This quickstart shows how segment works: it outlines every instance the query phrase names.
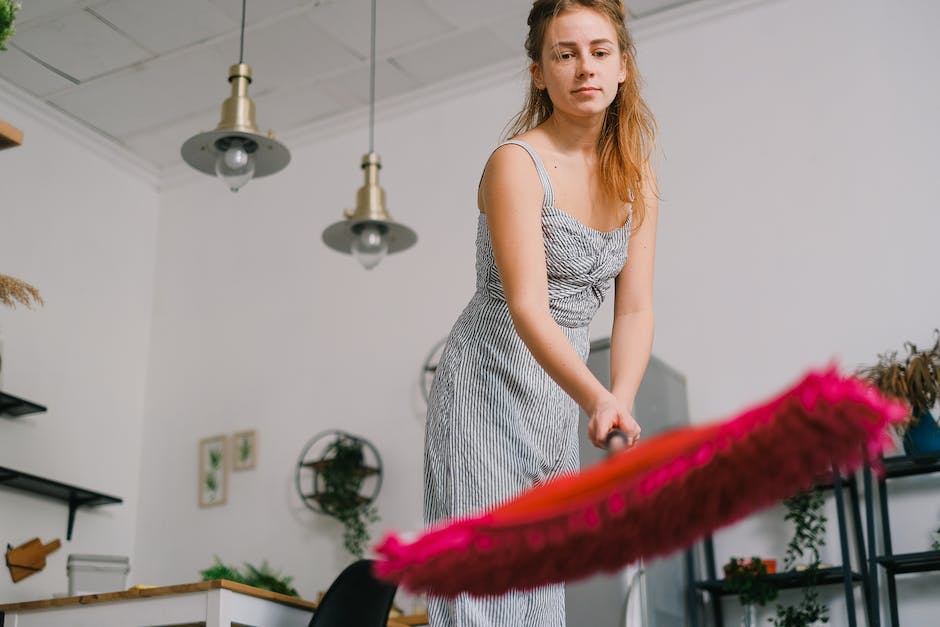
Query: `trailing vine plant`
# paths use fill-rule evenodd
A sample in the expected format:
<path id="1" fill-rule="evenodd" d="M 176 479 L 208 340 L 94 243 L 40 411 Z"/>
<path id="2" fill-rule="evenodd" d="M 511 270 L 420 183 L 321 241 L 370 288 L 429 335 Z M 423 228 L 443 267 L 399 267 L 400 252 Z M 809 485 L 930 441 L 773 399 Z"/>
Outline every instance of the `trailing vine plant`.
<path id="1" fill-rule="evenodd" d="M 823 512 L 824 498 L 821 490 L 817 489 L 794 496 L 784 501 L 787 511 L 785 519 L 794 523 L 795 530 L 786 550 L 784 562 L 785 571 L 793 568 L 799 558 L 809 560 L 803 592 L 803 597 L 797 605 L 785 606 L 777 603 L 776 616 L 773 621 L 775 627 L 807 627 L 818 622 L 827 623 L 829 619 L 828 608 L 820 603 L 816 585 L 818 581 L 820 561 L 820 550 L 825 544 L 825 536 L 827 519 Z"/>

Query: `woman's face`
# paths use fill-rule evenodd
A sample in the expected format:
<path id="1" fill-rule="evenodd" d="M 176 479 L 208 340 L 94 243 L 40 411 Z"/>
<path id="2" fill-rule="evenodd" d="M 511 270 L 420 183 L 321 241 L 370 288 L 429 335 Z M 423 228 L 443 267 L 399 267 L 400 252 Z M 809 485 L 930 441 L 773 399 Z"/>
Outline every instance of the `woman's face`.
<path id="1" fill-rule="evenodd" d="M 531 72 L 536 88 L 547 90 L 555 110 L 577 117 L 594 116 L 604 113 L 616 96 L 619 84 L 626 79 L 625 55 L 619 48 L 615 27 L 604 14 L 587 8 L 577 8 L 562 11 L 549 23 L 543 45 L 541 63 L 531 65 Z"/>

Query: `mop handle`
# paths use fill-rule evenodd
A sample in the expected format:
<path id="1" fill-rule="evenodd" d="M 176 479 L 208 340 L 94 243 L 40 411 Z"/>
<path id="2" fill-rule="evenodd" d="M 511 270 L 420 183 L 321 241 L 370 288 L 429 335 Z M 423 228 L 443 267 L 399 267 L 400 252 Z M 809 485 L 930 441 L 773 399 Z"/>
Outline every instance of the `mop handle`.
<path id="1" fill-rule="evenodd" d="M 622 430 L 618 428 L 614 428 L 609 431 L 605 439 L 605 447 L 610 453 L 614 453 L 628 447 L 632 443 L 632 439 Z"/>

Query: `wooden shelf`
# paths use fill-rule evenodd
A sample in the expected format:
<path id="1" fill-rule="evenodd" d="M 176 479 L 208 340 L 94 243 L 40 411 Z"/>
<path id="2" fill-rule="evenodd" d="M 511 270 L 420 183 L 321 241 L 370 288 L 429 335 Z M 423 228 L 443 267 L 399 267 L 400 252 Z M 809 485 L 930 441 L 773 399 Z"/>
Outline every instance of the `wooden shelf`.
<path id="1" fill-rule="evenodd" d="M 78 508 L 83 507 L 92 507 L 109 504 L 118 504 L 124 501 L 120 498 L 33 475 L 5 467 L 0 467 L 0 486 L 5 486 L 63 501 L 68 505 L 69 509 L 67 532 L 67 540 L 71 539 L 75 515 Z"/>
<path id="2" fill-rule="evenodd" d="M 39 413 L 47 411 L 46 407 L 4 392 L 0 392 L 0 416 L 4 415 L 14 417 L 35 413 Z"/>
<path id="3" fill-rule="evenodd" d="M 23 141 L 23 132 L 19 129 L 1 119 L 0 120 L 0 150 L 11 148 L 21 145 Z"/>
<path id="4" fill-rule="evenodd" d="M 805 571 L 790 571 L 762 576 L 761 580 L 773 583 L 776 588 L 783 589 L 802 588 L 808 583 L 810 572 Z M 829 585 L 842 584 L 844 580 L 844 568 L 838 567 L 823 568 L 816 571 L 816 585 Z M 715 594 L 724 595 L 738 594 L 725 589 L 725 579 L 697 581 L 696 587 Z M 850 574 L 852 581 L 859 582 L 863 580 L 860 574 L 853 572 Z"/>

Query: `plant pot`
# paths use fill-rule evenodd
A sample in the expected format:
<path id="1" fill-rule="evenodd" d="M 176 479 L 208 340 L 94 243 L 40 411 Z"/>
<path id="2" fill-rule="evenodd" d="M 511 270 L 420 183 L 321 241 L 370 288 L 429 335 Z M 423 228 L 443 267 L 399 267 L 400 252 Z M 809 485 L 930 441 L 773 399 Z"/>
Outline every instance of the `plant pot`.
<path id="1" fill-rule="evenodd" d="M 746 604 L 742 606 L 742 616 L 741 627 L 757 627 L 757 608 L 755 604 Z"/>
<path id="2" fill-rule="evenodd" d="M 940 457 L 940 427 L 929 410 L 925 410 L 917 418 L 916 423 L 911 425 L 904 435 L 903 443 L 906 454 L 912 457 L 922 457 L 935 458 Z"/>

